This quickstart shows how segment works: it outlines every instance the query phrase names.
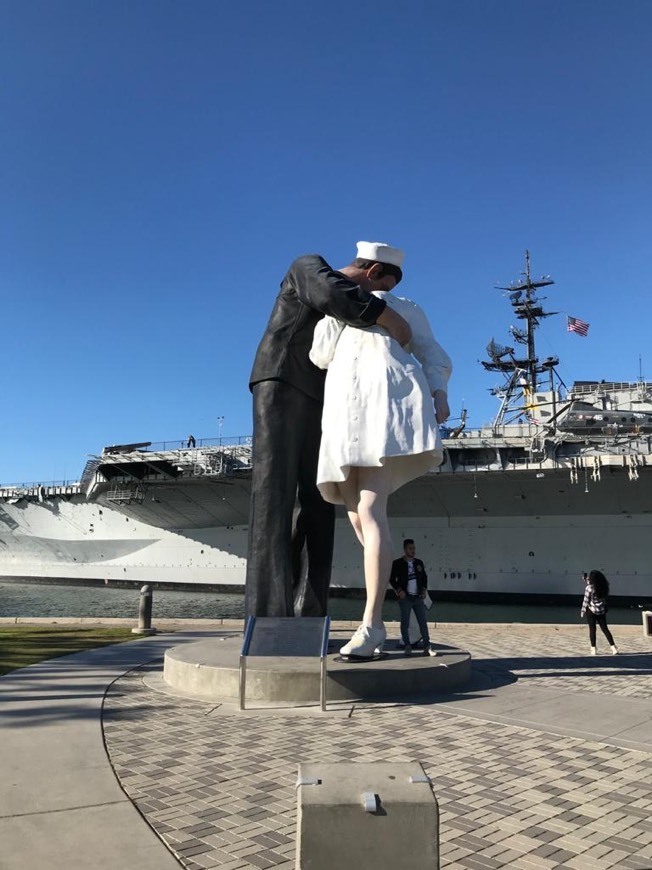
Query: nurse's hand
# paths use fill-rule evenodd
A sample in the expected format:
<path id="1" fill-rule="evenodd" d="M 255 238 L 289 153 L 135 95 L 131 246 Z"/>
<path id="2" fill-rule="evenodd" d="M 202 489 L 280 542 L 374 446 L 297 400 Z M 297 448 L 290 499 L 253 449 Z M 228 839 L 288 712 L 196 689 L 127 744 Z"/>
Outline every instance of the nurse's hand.
<path id="1" fill-rule="evenodd" d="M 450 412 L 446 393 L 441 390 L 437 390 L 433 395 L 436 418 L 438 424 L 446 423 L 450 415 Z"/>
<path id="2" fill-rule="evenodd" d="M 404 318 L 387 305 L 381 314 L 377 319 L 375 323 L 387 331 L 391 337 L 395 339 L 401 346 L 407 345 L 411 339 L 412 333 L 410 326 Z"/>

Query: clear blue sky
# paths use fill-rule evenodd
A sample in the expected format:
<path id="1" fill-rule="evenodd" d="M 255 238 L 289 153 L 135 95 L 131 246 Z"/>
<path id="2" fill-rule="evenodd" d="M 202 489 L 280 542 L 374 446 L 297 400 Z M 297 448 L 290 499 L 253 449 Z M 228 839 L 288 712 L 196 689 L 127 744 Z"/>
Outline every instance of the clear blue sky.
<path id="1" fill-rule="evenodd" d="M 477 364 L 490 337 L 506 339 L 512 311 L 493 284 L 517 278 L 528 246 L 535 274 L 551 274 L 550 306 L 591 322 L 586 340 L 565 332 L 565 316 L 548 319 L 540 331 L 540 355 L 559 354 L 563 379 L 637 379 L 639 353 L 651 381 L 649 248 L 652 198 L 652 3 L 645 0 L 405 0 L 328 0 L 242 0 L 0 0 L 0 273 L 2 296 L 0 482 L 75 479 L 87 457 L 109 443 L 214 436 L 223 415 L 223 436 L 250 433 L 248 380 L 253 355 L 287 265 L 300 253 L 321 252 L 336 268 L 350 262 L 357 239 L 384 240 L 406 249 L 404 294 L 420 302 L 456 365 L 449 396 L 455 414 L 464 402 L 475 425 L 491 419 L 496 405 L 488 391 L 497 381 Z"/>

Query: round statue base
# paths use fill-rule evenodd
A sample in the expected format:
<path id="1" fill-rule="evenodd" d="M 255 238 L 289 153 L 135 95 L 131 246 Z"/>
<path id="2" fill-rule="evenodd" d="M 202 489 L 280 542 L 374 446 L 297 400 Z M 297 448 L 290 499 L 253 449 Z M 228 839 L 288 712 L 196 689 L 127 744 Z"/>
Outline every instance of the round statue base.
<path id="1" fill-rule="evenodd" d="M 405 656 L 397 641 L 389 640 L 384 647 L 385 655 L 377 660 L 356 662 L 342 658 L 338 651 L 347 639 L 330 639 L 328 652 L 326 695 L 328 701 L 400 699 L 448 693 L 466 684 L 471 678 L 471 654 L 455 648 L 433 645 L 437 655 L 424 656 L 420 650 L 415 650 L 412 656 Z M 209 639 L 176 646 L 165 652 L 163 679 L 167 685 L 182 692 L 209 699 L 235 701 L 239 699 L 239 665 L 242 637 Z M 250 657 L 246 661 L 246 697 L 248 701 L 292 703 L 318 703 L 320 696 L 320 658 L 266 657 Z"/>

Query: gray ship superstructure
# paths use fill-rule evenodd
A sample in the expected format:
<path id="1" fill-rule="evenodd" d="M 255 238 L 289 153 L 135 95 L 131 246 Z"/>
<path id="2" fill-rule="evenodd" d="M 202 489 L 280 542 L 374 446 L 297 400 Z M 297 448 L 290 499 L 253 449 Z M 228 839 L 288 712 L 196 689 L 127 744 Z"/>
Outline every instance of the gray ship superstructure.
<path id="1" fill-rule="evenodd" d="M 557 375 L 557 358 L 537 359 L 535 332 L 546 312 L 539 291 L 554 282 L 548 278 L 532 280 L 528 257 L 521 278 L 503 289 L 521 326 L 510 329 L 514 347 L 489 341 L 485 368 L 502 379 L 494 391 L 501 405 L 493 424 L 479 429 L 465 429 L 465 413 L 457 428 L 444 431 L 445 462 L 439 469 L 404 486 L 389 500 L 392 529 L 397 548 L 404 537 L 413 537 L 429 572 L 431 590 L 442 595 L 579 595 L 582 571 L 598 567 L 610 578 L 613 595 L 641 602 L 652 598 L 652 384 L 640 380 L 632 383 L 578 382 L 567 390 Z M 88 463 L 79 483 L 58 486 L 0 487 L 0 577 L 192 584 L 237 588 L 244 584 L 252 450 L 248 438 L 230 444 L 200 440 L 197 445 L 144 443 L 109 447 Z M 363 589 L 362 553 L 343 514 L 337 520 L 333 586 Z"/>

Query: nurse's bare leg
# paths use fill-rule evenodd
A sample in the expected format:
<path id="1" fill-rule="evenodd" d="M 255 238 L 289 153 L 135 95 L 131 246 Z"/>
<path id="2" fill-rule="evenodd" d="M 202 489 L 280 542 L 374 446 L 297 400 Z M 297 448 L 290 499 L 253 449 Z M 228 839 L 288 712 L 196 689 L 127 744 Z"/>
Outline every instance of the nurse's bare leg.
<path id="1" fill-rule="evenodd" d="M 353 498 L 355 490 L 347 490 L 347 507 L 355 528 L 355 519 L 360 523 L 360 539 L 364 541 L 364 561 L 366 596 L 366 603 L 362 624 L 347 644 L 341 647 L 340 653 L 345 656 L 371 657 L 381 651 L 386 638 L 386 632 L 382 620 L 382 608 L 391 568 L 393 554 L 387 516 L 387 502 L 390 489 L 389 477 L 385 468 L 359 468 L 357 470 L 358 495 L 357 506 Z"/>
<path id="2" fill-rule="evenodd" d="M 387 504 L 390 491 L 390 478 L 386 468 L 382 467 L 358 468 L 358 479 L 359 497 L 357 510 L 364 542 L 364 565 L 367 600 L 363 618 L 363 624 L 377 628 L 382 627 L 382 608 L 391 570 L 393 551 L 387 512 Z"/>
<path id="3" fill-rule="evenodd" d="M 360 544 L 364 547 L 364 538 L 358 510 L 359 496 L 358 473 L 358 468 L 350 468 L 349 474 L 345 481 L 338 483 L 339 492 L 344 502 L 349 520 Z"/>

